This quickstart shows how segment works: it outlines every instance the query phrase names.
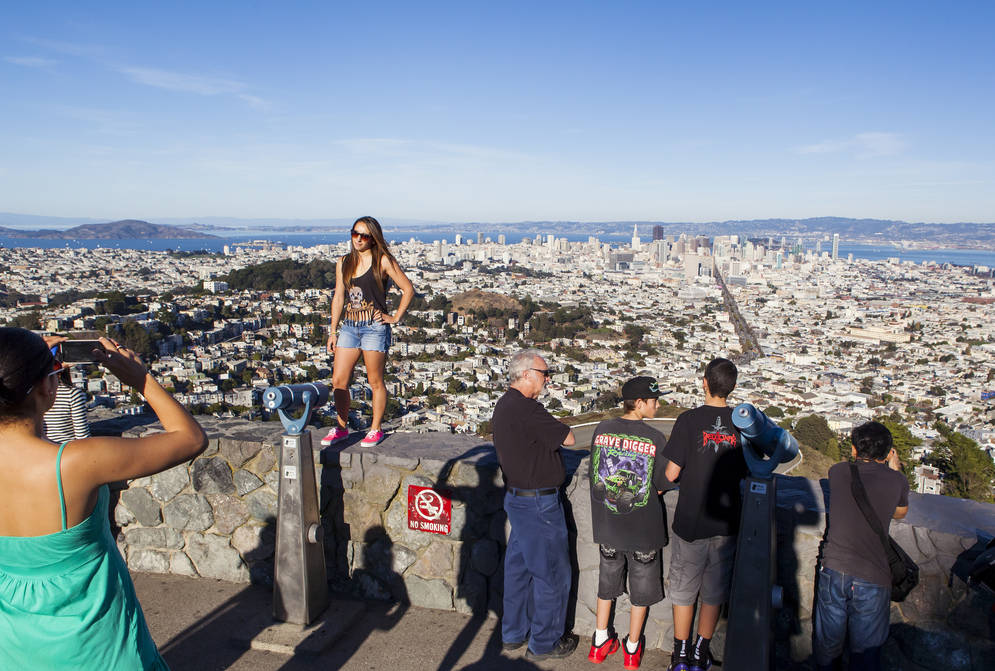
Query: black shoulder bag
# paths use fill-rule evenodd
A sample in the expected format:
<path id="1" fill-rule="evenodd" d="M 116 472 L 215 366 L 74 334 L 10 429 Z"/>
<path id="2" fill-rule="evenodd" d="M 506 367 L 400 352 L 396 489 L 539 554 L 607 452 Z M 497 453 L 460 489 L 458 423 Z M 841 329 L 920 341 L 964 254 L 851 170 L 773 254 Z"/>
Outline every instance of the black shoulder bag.
<path id="1" fill-rule="evenodd" d="M 891 600 L 897 602 L 903 601 L 919 582 L 919 567 L 895 540 L 885 533 L 881 526 L 880 521 L 873 512 L 864 487 L 860 478 L 856 464 L 850 462 L 851 482 L 851 492 L 858 507 L 872 529 L 879 537 L 885 550 L 892 576 L 891 595 Z"/>

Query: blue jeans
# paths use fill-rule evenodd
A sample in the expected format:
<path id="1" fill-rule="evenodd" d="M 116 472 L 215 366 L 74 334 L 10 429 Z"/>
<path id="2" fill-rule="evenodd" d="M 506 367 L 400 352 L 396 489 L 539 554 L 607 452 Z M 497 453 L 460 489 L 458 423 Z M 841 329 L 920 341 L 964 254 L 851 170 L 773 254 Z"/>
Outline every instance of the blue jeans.
<path id="1" fill-rule="evenodd" d="M 850 670 L 880 669 L 880 649 L 888 638 L 891 588 L 846 575 L 825 567 L 820 567 L 819 571 L 814 624 L 814 655 L 818 668 L 831 668 L 834 661 L 842 655 L 845 639 L 849 633 Z"/>
<path id="2" fill-rule="evenodd" d="M 571 583 L 571 568 L 569 560 L 567 530 L 559 492 L 542 496 L 521 497 L 506 493 L 503 506 L 511 525 L 511 531 L 505 555 L 502 636 L 505 643 L 524 641 L 531 631 L 529 649 L 536 654 L 543 654 L 551 651 L 564 633 L 567 604 Z"/>
<path id="3" fill-rule="evenodd" d="M 336 348 L 356 348 L 366 351 L 373 351 L 388 352 L 391 342 L 391 325 L 376 321 L 366 322 L 356 322 L 344 319 L 340 326 L 336 342 Z"/>

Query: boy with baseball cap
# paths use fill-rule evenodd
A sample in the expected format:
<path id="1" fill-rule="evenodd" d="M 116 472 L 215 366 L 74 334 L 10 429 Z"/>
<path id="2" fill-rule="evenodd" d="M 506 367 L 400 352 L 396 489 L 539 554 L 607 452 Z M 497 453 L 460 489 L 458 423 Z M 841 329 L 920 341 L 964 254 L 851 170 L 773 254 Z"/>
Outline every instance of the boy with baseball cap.
<path id="1" fill-rule="evenodd" d="M 600 545 L 600 557 L 596 628 L 589 655 L 590 662 L 600 663 L 620 648 L 617 634 L 609 628 L 612 602 L 626 590 L 626 572 L 631 604 L 629 633 L 624 644 L 624 667 L 631 670 L 639 667 L 644 648 L 644 639 L 641 634 L 649 607 L 663 599 L 661 560 L 662 547 L 668 543 L 666 515 L 660 495 L 667 484 L 662 450 L 666 443 L 664 435 L 643 421 L 656 415 L 660 393 L 654 377 L 635 377 L 622 385 L 623 417 L 604 420 L 596 428 L 592 441 L 590 471 L 593 540 Z"/>

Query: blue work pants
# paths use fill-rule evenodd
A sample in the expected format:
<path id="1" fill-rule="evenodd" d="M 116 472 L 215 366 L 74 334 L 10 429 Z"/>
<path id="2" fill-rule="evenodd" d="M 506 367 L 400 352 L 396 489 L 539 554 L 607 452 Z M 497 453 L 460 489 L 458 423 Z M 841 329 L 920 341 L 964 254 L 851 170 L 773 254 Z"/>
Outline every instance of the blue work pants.
<path id="1" fill-rule="evenodd" d="M 571 583 L 571 570 L 568 552 L 568 536 L 559 490 L 553 493 L 540 496 L 526 497 L 506 493 L 503 507 L 512 526 L 505 556 L 502 636 L 505 643 L 523 641 L 531 633 L 529 648 L 534 654 L 543 654 L 551 651 L 564 633 L 566 611 Z"/>

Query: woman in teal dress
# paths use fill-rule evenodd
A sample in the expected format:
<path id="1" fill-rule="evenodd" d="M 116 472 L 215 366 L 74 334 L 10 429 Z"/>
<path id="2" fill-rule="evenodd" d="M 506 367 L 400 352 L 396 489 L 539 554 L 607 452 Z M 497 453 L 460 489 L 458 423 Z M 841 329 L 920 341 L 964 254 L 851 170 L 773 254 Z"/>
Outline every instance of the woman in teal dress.
<path id="1" fill-rule="evenodd" d="M 0 327 L 0 669 L 71 669 L 75 670 L 168 669 L 150 636 L 129 574 L 109 529 L 107 483 L 151 475 L 193 458 L 207 446 L 202 428 L 149 374 L 135 353 L 110 340 L 101 339 L 104 350 L 93 350 L 98 362 L 144 397 L 161 421 L 164 432 L 141 438 L 92 437 L 57 445 L 43 438 L 42 418 L 55 399 L 61 367 L 49 349 L 51 343 L 24 329 Z"/>

